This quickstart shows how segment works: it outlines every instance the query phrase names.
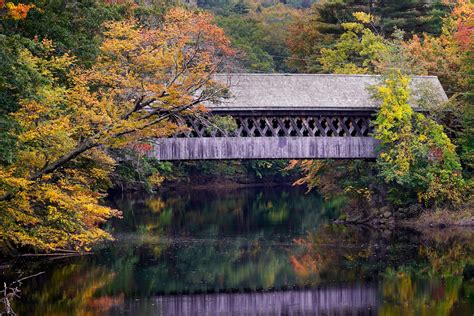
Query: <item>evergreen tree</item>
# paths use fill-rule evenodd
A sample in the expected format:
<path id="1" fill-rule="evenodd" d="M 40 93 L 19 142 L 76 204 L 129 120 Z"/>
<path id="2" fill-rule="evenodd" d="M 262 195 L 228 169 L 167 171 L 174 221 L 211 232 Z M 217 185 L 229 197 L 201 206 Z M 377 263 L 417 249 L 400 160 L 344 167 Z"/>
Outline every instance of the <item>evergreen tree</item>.
<path id="1" fill-rule="evenodd" d="M 441 32 L 441 19 L 448 14 L 448 6 L 438 1 L 433 2 L 425 0 L 399 0 L 395 1 L 387 0 L 354 0 L 334 1 L 335 0 L 315 5 L 314 9 L 319 17 L 319 21 L 318 30 L 323 33 L 337 34 L 342 33 L 341 23 L 353 21 L 353 12 L 363 12 L 371 14 L 375 17 L 374 26 L 378 31 L 387 35 L 391 34 L 395 28 L 401 29 L 408 33 L 419 34 L 425 33 L 438 34 Z"/>
<path id="2" fill-rule="evenodd" d="M 244 2 L 245 1 L 241 0 L 235 4 L 232 9 L 232 12 L 237 13 L 235 14 L 243 15 L 248 13 L 250 9 L 249 8 Z"/>
<path id="3" fill-rule="evenodd" d="M 442 17 L 448 13 L 448 7 L 439 1 L 434 2 L 423 0 L 400 0 L 394 1 L 384 0 L 380 0 L 373 4 L 372 14 L 378 17 L 377 27 L 383 34 L 391 34 L 396 28 L 404 31 L 408 34 L 417 34 L 428 33 L 438 35 L 441 31 L 441 27 Z"/>

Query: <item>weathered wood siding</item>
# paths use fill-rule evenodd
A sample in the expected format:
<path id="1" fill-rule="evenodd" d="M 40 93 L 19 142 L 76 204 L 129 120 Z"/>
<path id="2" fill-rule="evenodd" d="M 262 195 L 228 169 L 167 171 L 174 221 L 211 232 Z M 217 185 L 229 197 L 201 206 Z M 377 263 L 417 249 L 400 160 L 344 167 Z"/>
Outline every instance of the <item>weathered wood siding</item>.
<path id="1" fill-rule="evenodd" d="M 168 138 L 156 139 L 154 147 L 150 154 L 160 160 L 207 160 L 230 159 L 343 159 L 357 159 L 376 158 L 376 149 L 378 141 L 371 137 L 249 137 L 245 138 L 233 137 L 204 137 L 202 138 Z"/>

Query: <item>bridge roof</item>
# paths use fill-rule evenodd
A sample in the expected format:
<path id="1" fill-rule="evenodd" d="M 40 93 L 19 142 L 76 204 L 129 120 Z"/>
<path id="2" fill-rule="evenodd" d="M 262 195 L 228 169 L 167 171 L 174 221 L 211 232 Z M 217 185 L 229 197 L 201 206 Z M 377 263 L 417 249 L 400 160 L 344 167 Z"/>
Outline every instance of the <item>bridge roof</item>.
<path id="1" fill-rule="evenodd" d="M 372 110 L 378 107 L 380 102 L 373 99 L 370 92 L 367 88 L 381 83 L 381 76 L 373 75 L 312 74 L 218 74 L 215 79 L 229 85 L 230 97 L 217 104 L 207 104 L 211 110 L 233 111 L 276 110 Z M 433 76 L 414 76 L 411 82 L 411 87 L 415 100 L 429 92 L 430 97 L 443 101 L 448 99 L 437 77 Z M 412 106 L 417 103 L 412 101 Z"/>

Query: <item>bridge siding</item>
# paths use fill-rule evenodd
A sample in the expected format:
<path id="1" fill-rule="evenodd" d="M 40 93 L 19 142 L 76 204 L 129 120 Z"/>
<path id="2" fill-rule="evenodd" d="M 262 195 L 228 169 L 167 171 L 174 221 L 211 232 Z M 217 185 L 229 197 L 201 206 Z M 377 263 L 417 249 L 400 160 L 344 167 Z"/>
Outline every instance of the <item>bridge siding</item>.
<path id="1" fill-rule="evenodd" d="M 367 159 L 376 158 L 376 148 L 379 142 L 371 137 L 246 137 L 242 138 L 234 137 L 205 137 L 201 138 L 166 138 L 156 139 L 154 147 L 150 154 L 160 160 L 205 160 L 228 159 Z"/>

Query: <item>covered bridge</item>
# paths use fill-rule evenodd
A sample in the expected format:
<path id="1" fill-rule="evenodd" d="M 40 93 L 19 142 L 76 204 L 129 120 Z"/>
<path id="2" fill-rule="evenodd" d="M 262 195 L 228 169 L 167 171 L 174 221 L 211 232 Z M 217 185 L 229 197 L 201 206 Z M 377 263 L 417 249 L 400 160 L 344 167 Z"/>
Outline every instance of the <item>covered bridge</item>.
<path id="1" fill-rule="evenodd" d="M 371 137 L 372 130 L 371 119 L 376 113 L 379 102 L 371 97 L 370 87 L 381 84 L 381 77 L 373 75 L 278 74 L 220 74 L 215 78 L 229 86 L 230 96 L 218 104 L 206 104 L 214 116 L 231 116 L 235 121 L 237 128 L 229 131 L 211 127 L 209 123 L 199 117 L 189 118 L 186 122 L 188 130 L 172 137 L 156 139 L 152 155 L 161 160 L 241 159 L 368 159 L 376 157 L 377 140 Z M 414 107 L 417 100 L 429 92 L 431 96 L 445 102 L 447 97 L 437 77 L 429 76 L 412 77 L 411 85 Z"/>

